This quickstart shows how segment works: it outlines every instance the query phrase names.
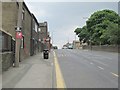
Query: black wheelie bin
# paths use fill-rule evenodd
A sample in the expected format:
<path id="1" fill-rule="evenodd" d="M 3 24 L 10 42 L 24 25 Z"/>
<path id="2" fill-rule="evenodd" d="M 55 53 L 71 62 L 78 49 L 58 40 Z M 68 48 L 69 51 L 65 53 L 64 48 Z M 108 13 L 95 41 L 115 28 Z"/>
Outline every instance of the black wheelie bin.
<path id="1" fill-rule="evenodd" d="M 49 57 L 49 50 L 48 49 L 44 49 L 43 51 L 43 55 L 44 59 L 48 59 Z"/>

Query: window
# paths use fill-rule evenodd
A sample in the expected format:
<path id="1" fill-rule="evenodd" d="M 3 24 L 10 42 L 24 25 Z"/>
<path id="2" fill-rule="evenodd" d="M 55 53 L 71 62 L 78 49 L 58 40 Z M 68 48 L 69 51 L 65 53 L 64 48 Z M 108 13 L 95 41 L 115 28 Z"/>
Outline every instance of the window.
<path id="1" fill-rule="evenodd" d="M 35 24 L 35 30 L 37 33 L 37 27 L 38 29 L 36 22 Z"/>
<path id="2" fill-rule="evenodd" d="M 21 48 L 24 48 L 24 35 L 23 38 L 21 40 Z"/>
<path id="3" fill-rule="evenodd" d="M 2 49 L 6 51 L 7 49 L 8 51 L 8 36 L 7 35 L 3 33 L 2 36 Z"/>
<path id="4" fill-rule="evenodd" d="M 22 13 L 22 20 L 26 19 L 25 18 L 25 10 L 23 8 Z"/>
<path id="5" fill-rule="evenodd" d="M 2 32 L 0 30 L 0 52 L 2 49 Z"/>
<path id="6" fill-rule="evenodd" d="M 41 29 L 39 27 L 38 31 L 41 32 Z"/>
<path id="7" fill-rule="evenodd" d="M 2 33 L 1 37 L 2 39 L 2 51 L 11 51 L 11 43 L 12 37 L 6 34 L 7 33 Z"/>

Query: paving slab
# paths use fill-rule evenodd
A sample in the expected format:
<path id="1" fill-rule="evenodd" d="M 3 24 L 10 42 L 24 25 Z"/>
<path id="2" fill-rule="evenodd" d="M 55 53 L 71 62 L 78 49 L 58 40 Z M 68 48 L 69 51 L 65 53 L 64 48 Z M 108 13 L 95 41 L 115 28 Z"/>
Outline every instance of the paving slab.
<path id="1" fill-rule="evenodd" d="M 38 54 L 30 57 L 28 59 L 24 60 L 21 62 L 19 67 L 18 68 L 12 67 L 7 71 L 3 72 L 2 77 L 2 87 L 5 88 L 52 88 L 53 85 L 52 84 L 53 74 L 52 76 L 53 72 L 53 55 L 51 51 L 50 54 L 48 55 L 50 55 L 49 59 L 43 59 L 43 54 L 41 53 Z"/>

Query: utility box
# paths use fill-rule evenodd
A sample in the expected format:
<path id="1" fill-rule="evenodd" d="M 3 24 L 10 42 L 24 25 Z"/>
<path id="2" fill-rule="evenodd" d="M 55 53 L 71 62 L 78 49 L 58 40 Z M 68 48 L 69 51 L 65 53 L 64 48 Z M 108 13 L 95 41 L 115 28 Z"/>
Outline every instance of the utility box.
<path id="1" fill-rule="evenodd" d="M 44 49 L 43 52 L 43 57 L 44 59 L 48 59 L 49 57 L 49 50 L 48 49 Z"/>

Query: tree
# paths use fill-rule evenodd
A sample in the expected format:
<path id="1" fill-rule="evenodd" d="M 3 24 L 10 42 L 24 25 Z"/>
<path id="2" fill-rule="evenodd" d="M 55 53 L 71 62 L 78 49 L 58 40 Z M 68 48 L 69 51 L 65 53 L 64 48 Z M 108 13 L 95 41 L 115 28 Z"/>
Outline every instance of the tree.
<path id="1" fill-rule="evenodd" d="M 104 32 L 106 33 L 102 33 L 104 34 L 100 37 L 105 38 L 107 38 L 107 42 L 111 43 L 109 44 L 113 44 L 117 45 L 119 41 L 118 36 L 119 38 L 118 33 L 118 29 L 119 31 L 118 26 L 118 24 L 112 23 L 110 23 L 109 26 L 108 26 L 106 31 Z"/>
<path id="2" fill-rule="evenodd" d="M 111 10 L 101 10 L 103 11 L 98 11 L 92 14 L 90 17 L 86 22 L 86 26 L 81 27 L 83 28 L 78 28 L 75 30 L 76 36 L 77 34 L 80 40 L 81 41 L 89 43 L 90 42 L 95 45 L 99 45 L 112 44 L 120 44 L 120 37 L 119 32 L 120 34 L 120 29 L 118 27 L 118 23 L 120 23 L 120 16 L 115 12 Z"/>
<path id="3" fill-rule="evenodd" d="M 115 34 L 113 38 L 113 34 L 111 35 L 112 34 L 108 34 L 112 36 L 108 36 L 107 34 L 107 36 L 103 33 L 110 33 L 110 31 L 118 31 L 114 29 L 117 29 L 112 26 L 117 24 L 117 26 L 120 19 L 119 15 L 115 12 L 111 10 L 101 10 L 103 11 L 98 11 L 92 14 L 88 21 L 86 21 L 88 30 L 91 34 L 91 38 L 92 38 L 91 40 L 96 44 L 113 44 L 113 43 L 113 42 L 110 41 L 114 38 L 115 40 Z M 109 31 L 108 28 L 109 27 L 111 26 L 114 28 L 109 28 Z M 114 45 L 115 43 L 114 41 L 114 43 Z M 112 29 L 114 30 L 111 30 Z"/>
<path id="4" fill-rule="evenodd" d="M 89 39 L 90 37 L 89 33 L 87 29 L 87 26 L 83 26 L 82 28 L 80 28 L 75 29 L 74 33 L 75 31 L 76 35 L 78 35 L 80 42 L 84 41 L 82 42 L 85 43 L 89 43 Z"/>
<path id="5" fill-rule="evenodd" d="M 76 33 L 77 36 L 80 32 L 81 34 L 82 29 L 81 28 L 77 28 L 77 30 L 76 28 L 74 32 Z"/>

